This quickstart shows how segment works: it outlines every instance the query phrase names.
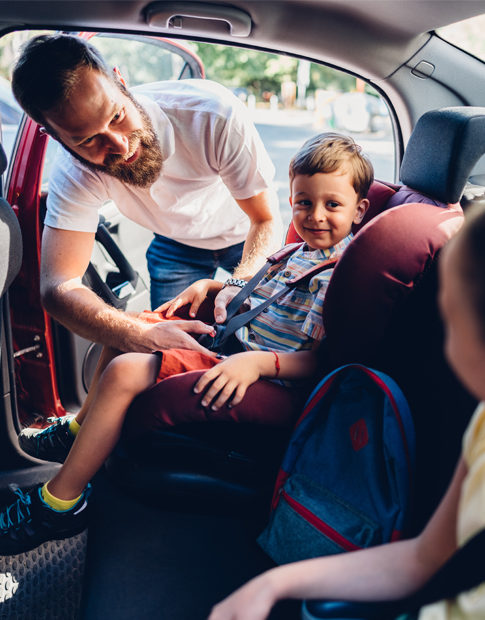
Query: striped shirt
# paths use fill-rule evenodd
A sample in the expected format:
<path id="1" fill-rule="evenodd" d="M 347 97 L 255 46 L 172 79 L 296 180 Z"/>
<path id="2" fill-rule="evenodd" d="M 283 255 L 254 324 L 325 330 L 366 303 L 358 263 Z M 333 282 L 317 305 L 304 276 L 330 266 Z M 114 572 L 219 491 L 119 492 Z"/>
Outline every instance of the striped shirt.
<path id="1" fill-rule="evenodd" d="M 313 340 L 321 341 L 325 334 L 322 317 L 322 305 L 333 269 L 328 269 L 292 289 L 277 299 L 250 322 L 249 326 L 242 327 L 235 334 L 246 350 L 291 352 L 311 349 Z M 301 276 L 314 266 L 327 259 L 340 256 L 353 238 L 352 233 L 330 249 L 309 251 L 306 244 L 298 248 L 286 261 L 273 265 L 249 298 L 252 308 L 260 304 L 284 288 L 288 280 Z"/>

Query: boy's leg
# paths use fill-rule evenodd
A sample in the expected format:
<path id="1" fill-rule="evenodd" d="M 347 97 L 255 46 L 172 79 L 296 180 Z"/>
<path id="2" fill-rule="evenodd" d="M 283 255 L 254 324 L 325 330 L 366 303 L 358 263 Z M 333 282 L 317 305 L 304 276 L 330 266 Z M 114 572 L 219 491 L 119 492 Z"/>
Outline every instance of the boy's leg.
<path id="1" fill-rule="evenodd" d="M 85 417 L 91 405 L 101 375 L 111 360 L 123 353 L 116 349 L 105 347 L 102 352 L 90 387 L 85 401 L 79 412 L 75 415 L 68 415 L 55 421 L 53 425 L 45 429 L 37 429 L 29 428 L 22 430 L 18 437 L 19 445 L 23 451 L 32 456 L 45 460 L 51 461 L 64 462 Z"/>
<path id="2" fill-rule="evenodd" d="M 85 400 L 80 410 L 75 417 L 76 422 L 81 425 L 85 418 L 91 406 L 95 393 L 96 393 L 100 377 L 110 362 L 116 357 L 123 354 L 122 351 L 109 347 L 103 347 L 103 349 L 99 360 L 90 386 Z"/>
<path id="3" fill-rule="evenodd" d="M 160 359 L 154 355 L 131 353 L 113 359 L 99 378 L 97 390 L 93 398 L 91 407 L 66 462 L 56 476 L 46 485 L 39 485 L 32 491 L 24 495 L 18 487 L 12 488 L 18 497 L 17 501 L 0 513 L 0 555 L 12 555 L 28 551 L 47 541 L 70 537 L 84 530 L 87 525 L 87 507 L 90 490 L 89 481 L 100 467 L 117 442 L 128 406 L 135 397 L 155 382 L 160 366 Z"/>
<path id="4" fill-rule="evenodd" d="M 134 407 L 129 410 L 125 426 L 127 437 L 132 438 L 139 437 L 149 432 L 180 424 L 192 422 L 232 421 L 240 423 L 281 426 L 292 425 L 301 412 L 311 390 L 303 388 L 290 389 L 270 381 L 260 380 L 249 387 L 244 398 L 240 404 L 231 408 L 224 406 L 215 412 L 201 405 L 202 394 L 194 394 L 193 388 L 204 371 L 194 371 L 167 378 L 141 396 Z"/>
<path id="5" fill-rule="evenodd" d="M 112 451 L 119 439 L 126 413 L 133 399 L 155 383 L 160 367 L 160 360 L 156 355 L 133 353 L 128 353 L 112 360 L 99 379 L 96 392 L 93 397 L 90 409 L 78 434 L 75 442 L 62 468 L 47 485 L 48 491 L 58 499 L 71 501 L 78 497 Z"/>

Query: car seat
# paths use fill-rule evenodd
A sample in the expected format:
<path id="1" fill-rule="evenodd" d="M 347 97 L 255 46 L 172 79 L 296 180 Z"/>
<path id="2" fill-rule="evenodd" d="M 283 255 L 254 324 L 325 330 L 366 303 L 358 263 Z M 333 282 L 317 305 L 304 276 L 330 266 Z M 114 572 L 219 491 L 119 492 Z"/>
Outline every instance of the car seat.
<path id="1" fill-rule="evenodd" d="M 336 266 L 323 307 L 323 315 L 327 336 L 321 347 L 321 375 L 345 363 L 360 362 L 386 372 L 396 380 L 408 398 L 415 420 L 418 437 L 417 529 L 426 520 L 446 488 L 460 449 L 459 439 L 475 405 L 457 384 L 443 359 L 441 326 L 436 305 L 436 265 L 440 250 L 463 223 L 463 211 L 458 203 L 471 170 L 485 150 L 485 141 L 477 138 L 485 125 L 485 108 L 450 108 L 427 113 L 419 121 L 410 139 L 401 170 L 402 187 L 375 183 L 369 195 L 371 205 L 367 220 Z M 204 499 L 219 507 L 234 502 L 238 509 L 268 496 L 290 429 L 226 423 L 186 424 L 150 434 L 137 443 L 126 438 L 121 448 L 107 460 L 107 471 L 113 482 L 141 495 L 187 497 L 191 505 Z M 128 416 L 160 406 L 161 383 L 153 387 L 135 401 Z M 193 397 L 182 378 L 172 381 L 174 406 L 193 407 Z"/>
<path id="2" fill-rule="evenodd" d="M 6 200 L 0 197 L 0 249 L 1 253 L 0 266 L 0 322 L 2 326 L 0 333 L 0 356 L 2 375 L 1 381 L 2 389 L 2 404 L 0 408 L 0 463 L 7 468 L 12 468 L 12 464 L 18 462 L 18 455 L 12 449 L 12 445 L 16 445 L 16 432 L 7 421 L 13 418 L 11 412 L 6 410 L 10 405 L 15 406 L 15 398 L 11 398 L 15 393 L 15 384 L 13 364 L 13 353 L 10 328 L 10 313 L 8 299 L 8 288 L 20 270 L 22 259 L 22 237 L 19 224 L 13 210 Z M 4 173 L 7 167 L 7 160 L 2 145 L 0 145 L 0 178 Z"/>

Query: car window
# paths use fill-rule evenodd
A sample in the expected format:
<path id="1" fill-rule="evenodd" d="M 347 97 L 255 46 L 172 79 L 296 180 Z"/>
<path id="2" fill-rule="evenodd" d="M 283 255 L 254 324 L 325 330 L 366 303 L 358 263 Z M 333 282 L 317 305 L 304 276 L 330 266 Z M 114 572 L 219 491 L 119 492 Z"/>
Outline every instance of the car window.
<path id="1" fill-rule="evenodd" d="M 98 34 L 90 39 L 91 43 L 98 48 L 110 66 L 117 66 L 127 83 L 132 87 L 142 84 L 165 80 L 173 80 L 203 77 L 195 59 L 188 50 L 181 47 L 175 42 L 171 42 L 161 38 L 140 37 L 135 35 Z"/>
<path id="2" fill-rule="evenodd" d="M 394 181 L 395 165 L 395 147 L 390 116 L 386 103 L 372 87 L 355 77 L 332 68 L 287 56 L 221 45 L 128 35 L 99 34 L 95 36 L 84 33 L 86 37 L 99 49 L 111 66 L 119 68 L 129 87 L 160 80 L 172 80 L 203 76 L 223 84 L 246 104 L 276 169 L 275 184 L 278 191 L 280 209 L 285 227 L 291 222 L 291 211 L 288 199 L 288 168 L 291 158 L 306 140 L 320 132 L 333 131 L 351 135 L 370 157 L 375 169 L 375 178 L 385 181 Z M 112 231 L 127 257 L 148 282 L 148 276 L 144 254 L 153 236 L 150 231 L 142 229 L 119 214 L 115 215 L 113 202 L 108 202 L 102 209 L 102 214 L 113 224 Z M 49 139 L 43 173 L 42 190 L 47 192 L 49 174 L 57 146 L 55 140 Z M 136 236 L 136 248 L 130 246 Z"/>
<path id="3" fill-rule="evenodd" d="M 395 148 L 391 120 L 386 103 L 373 88 L 353 76 L 332 68 L 286 56 L 221 45 L 197 42 L 190 44 L 204 64 L 207 78 L 219 82 L 231 90 L 246 103 L 267 150 L 276 168 L 275 180 L 278 191 L 280 207 L 285 226 L 290 225 L 291 211 L 288 199 L 288 168 L 291 158 L 305 141 L 316 134 L 328 131 L 335 131 L 352 136 L 370 157 L 374 166 L 376 179 L 394 182 Z"/>
<path id="4" fill-rule="evenodd" d="M 51 31 L 20 31 L 7 34 L 0 39 L 0 113 L 2 136 L 2 144 L 9 162 L 11 158 L 18 130 L 23 114 L 23 112 L 13 95 L 11 87 L 11 75 L 14 59 L 16 58 L 19 48 L 30 38 L 36 35 L 46 33 Z"/>
<path id="5" fill-rule="evenodd" d="M 485 27 L 485 14 L 437 29 L 437 34 L 442 38 L 448 41 L 454 45 L 485 61 L 485 41 L 483 36 L 483 32 Z"/>
<path id="6" fill-rule="evenodd" d="M 2 129 L 2 143 L 8 159 L 10 158 L 18 127 L 22 117 L 23 112 L 13 96 L 11 89 L 10 81 L 0 75 L 0 114 Z"/>

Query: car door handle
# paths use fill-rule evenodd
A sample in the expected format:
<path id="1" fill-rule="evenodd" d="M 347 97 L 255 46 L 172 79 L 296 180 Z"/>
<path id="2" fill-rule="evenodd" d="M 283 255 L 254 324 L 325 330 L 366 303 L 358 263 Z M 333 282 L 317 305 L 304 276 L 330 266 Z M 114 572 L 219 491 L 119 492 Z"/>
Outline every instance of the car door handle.
<path id="1" fill-rule="evenodd" d="M 205 20 L 225 21 L 228 24 L 231 36 L 238 37 L 246 37 L 250 35 L 252 24 L 251 17 L 246 13 L 233 7 L 220 5 L 216 5 L 194 2 L 162 2 L 154 2 L 148 6 L 146 12 L 146 20 L 149 25 L 156 28 L 167 29 L 184 29 L 183 17 Z"/>

